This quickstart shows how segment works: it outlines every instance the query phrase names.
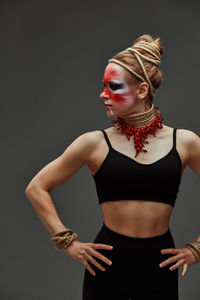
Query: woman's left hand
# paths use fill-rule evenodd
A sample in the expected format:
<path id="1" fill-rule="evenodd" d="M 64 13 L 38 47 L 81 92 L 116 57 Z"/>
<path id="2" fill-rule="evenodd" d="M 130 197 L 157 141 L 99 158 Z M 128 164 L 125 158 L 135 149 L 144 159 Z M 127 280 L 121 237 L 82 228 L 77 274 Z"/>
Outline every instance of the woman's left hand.
<path id="1" fill-rule="evenodd" d="M 159 264 L 160 267 L 163 267 L 171 263 L 176 262 L 178 262 L 169 268 L 172 271 L 177 268 L 183 265 L 183 270 L 181 275 L 183 276 L 185 275 L 188 268 L 188 266 L 189 266 L 196 263 L 197 261 L 197 259 L 193 253 L 187 248 L 178 248 L 180 249 L 172 248 L 170 248 L 166 249 L 162 249 L 161 252 L 163 254 L 173 254 L 173 256 L 164 261 Z"/>

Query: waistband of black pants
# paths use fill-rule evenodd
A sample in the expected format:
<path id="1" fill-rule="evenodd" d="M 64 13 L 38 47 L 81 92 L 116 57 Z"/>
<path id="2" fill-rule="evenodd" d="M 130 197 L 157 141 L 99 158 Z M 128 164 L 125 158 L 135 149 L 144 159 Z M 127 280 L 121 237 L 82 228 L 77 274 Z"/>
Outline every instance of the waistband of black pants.
<path id="1" fill-rule="evenodd" d="M 160 235 L 148 237 L 134 237 L 122 234 L 115 231 L 109 228 L 103 221 L 103 224 L 101 228 L 100 232 L 110 238 L 123 243 L 125 245 L 126 243 L 130 245 L 130 243 L 141 243 L 143 244 L 148 243 L 146 244 L 151 243 L 149 244 L 156 242 L 154 243 L 165 241 L 170 239 L 173 240 L 173 238 L 171 232 L 170 227 L 168 227 L 168 230 L 162 234 Z"/>

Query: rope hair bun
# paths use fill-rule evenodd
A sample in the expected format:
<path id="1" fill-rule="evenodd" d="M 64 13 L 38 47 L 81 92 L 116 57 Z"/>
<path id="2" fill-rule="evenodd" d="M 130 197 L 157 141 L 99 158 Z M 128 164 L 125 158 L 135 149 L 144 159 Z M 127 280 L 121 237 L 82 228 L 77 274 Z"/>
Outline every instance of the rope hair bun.
<path id="1" fill-rule="evenodd" d="M 160 86 L 163 80 L 162 73 L 159 68 L 161 63 L 161 57 L 164 51 L 163 47 L 160 40 L 160 37 L 153 40 L 152 35 L 144 34 L 135 40 L 132 46 L 120 52 L 116 55 L 113 58 L 109 59 L 109 63 L 114 62 L 120 65 L 129 71 L 125 75 L 128 82 L 133 85 L 141 81 L 146 81 L 149 85 L 149 97 L 152 102 L 154 95 L 156 89 Z"/>

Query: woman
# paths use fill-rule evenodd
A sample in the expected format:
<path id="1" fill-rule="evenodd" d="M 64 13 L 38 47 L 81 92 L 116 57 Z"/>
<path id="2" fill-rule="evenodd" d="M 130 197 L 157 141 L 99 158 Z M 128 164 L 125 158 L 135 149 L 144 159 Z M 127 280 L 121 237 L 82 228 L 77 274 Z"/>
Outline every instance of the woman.
<path id="1" fill-rule="evenodd" d="M 178 192 L 183 171 L 187 165 L 200 175 L 200 139 L 193 131 L 173 128 L 162 124 L 163 119 L 158 108 L 154 106 L 153 99 L 155 91 L 162 83 L 162 74 L 159 68 L 163 48 L 159 37 L 156 41 L 149 35 L 143 35 L 137 39 L 132 46 L 114 56 L 106 67 L 103 80 L 105 88 L 100 96 L 106 107 L 108 118 L 118 117 L 108 129 L 85 133 L 78 137 L 64 152 L 61 156 L 47 165 L 32 179 L 26 190 L 26 194 L 45 226 L 52 236 L 51 240 L 56 244 L 55 248 L 64 250 L 67 254 L 83 263 L 85 270 L 83 286 L 83 300 L 154 299 L 178 299 L 178 267 L 183 266 L 182 277 L 186 274 L 188 266 L 200 261 L 200 236 L 194 241 L 186 244 L 184 248 L 176 249 L 174 241 L 169 227 L 169 222 Z M 72 177 L 80 168 L 87 164 L 96 184 L 97 192 L 104 219 L 102 227 L 96 236 L 93 242 L 85 243 L 77 240 L 78 235 L 61 222 L 49 193 L 54 188 Z"/>

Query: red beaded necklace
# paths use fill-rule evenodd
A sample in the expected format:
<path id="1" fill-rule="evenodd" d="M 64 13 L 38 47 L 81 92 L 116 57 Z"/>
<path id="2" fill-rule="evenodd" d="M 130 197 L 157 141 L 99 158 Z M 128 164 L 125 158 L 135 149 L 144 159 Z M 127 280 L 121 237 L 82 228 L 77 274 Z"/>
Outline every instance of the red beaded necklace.
<path id="1" fill-rule="evenodd" d="M 132 124 L 125 122 L 126 118 L 123 118 L 117 117 L 117 120 L 112 120 L 113 127 L 118 127 L 119 125 L 118 131 L 121 127 L 121 133 L 125 133 L 125 136 L 126 134 L 128 140 L 130 140 L 130 138 L 133 134 L 134 145 L 136 150 L 136 153 L 135 158 L 141 152 L 147 152 L 147 150 L 143 149 L 144 145 L 144 144 L 148 144 L 149 142 L 144 140 L 146 139 L 148 134 L 152 134 L 152 135 L 156 136 L 155 133 L 158 128 L 160 129 L 163 128 L 162 121 L 164 120 L 160 113 L 159 109 L 158 107 L 154 107 L 154 105 L 152 105 L 151 110 L 154 109 L 154 111 L 152 111 L 152 115 L 154 115 L 154 120 L 152 121 L 148 124 L 142 127 L 137 127 Z M 144 118 L 145 118 L 145 114 L 148 118 L 150 109 L 148 112 L 146 112 L 139 114 L 131 115 L 132 117 L 140 115 Z M 159 110 L 159 113 L 155 111 L 155 110 Z M 148 120 L 145 121 L 148 122 Z"/>

